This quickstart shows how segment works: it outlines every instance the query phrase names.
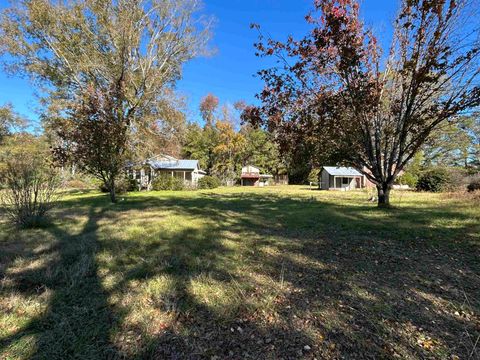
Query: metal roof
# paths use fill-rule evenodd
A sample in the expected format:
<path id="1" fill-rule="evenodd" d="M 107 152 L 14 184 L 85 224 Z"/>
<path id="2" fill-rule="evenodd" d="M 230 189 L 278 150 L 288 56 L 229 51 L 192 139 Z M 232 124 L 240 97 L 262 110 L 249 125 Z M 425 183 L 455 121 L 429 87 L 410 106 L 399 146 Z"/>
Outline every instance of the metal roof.
<path id="1" fill-rule="evenodd" d="M 360 172 L 355 169 L 351 167 L 340 167 L 328 166 L 324 166 L 323 169 L 328 173 L 333 176 L 363 176 Z"/>
<path id="2" fill-rule="evenodd" d="M 198 168 L 198 160 L 186 160 L 181 159 L 177 160 L 169 161 L 164 161 L 148 160 L 146 163 L 156 170 L 162 169 L 177 170 L 194 170 Z"/>

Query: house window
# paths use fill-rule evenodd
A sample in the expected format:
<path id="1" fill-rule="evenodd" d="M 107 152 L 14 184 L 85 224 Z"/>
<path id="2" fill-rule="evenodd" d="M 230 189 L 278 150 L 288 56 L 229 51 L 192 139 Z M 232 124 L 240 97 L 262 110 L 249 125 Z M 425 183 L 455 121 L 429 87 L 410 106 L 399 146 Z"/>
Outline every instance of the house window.
<path id="1" fill-rule="evenodd" d="M 349 178 L 344 178 L 346 177 L 342 178 L 342 184 L 344 185 L 348 185 L 350 180 Z"/>

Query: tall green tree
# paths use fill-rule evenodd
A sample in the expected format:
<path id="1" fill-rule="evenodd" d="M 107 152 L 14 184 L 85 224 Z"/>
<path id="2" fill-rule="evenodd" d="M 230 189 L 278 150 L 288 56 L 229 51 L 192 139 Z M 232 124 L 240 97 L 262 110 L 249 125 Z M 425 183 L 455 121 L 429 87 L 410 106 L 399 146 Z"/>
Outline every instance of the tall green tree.
<path id="1" fill-rule="evenodd" d="M 245 124 L 240 131 L 245 137 L 244 147 L 242 151 L 242 161 L 243 165 L 251 164 L 260 168 L 262 172 L 273 174 L 278 174 L 285 170 L 285 165 L 281 160 L 278 145 L 274 142 L 270 133 L 263 129 L 253 127 L 249 124 Z"/>
<path id="2" fill-rule="evenodd" d="M 430 137 L 426 142 L 423 148 L 424 160 L 427 165 L 454 166 L 468 168 L 474 165 L 476 158 L 476 138 L 477 136 L 475 127 L 478 122 L 477 117 L 470 117 L 464 116 L 454 122 L 447 122 L 433 132 Z"/>
<path id="3" fill-rule="evenodd" d="M 480 114 L 477 113 L 475 117 L 474 118 L 474 122 L 471 131 L 473 139 L 472 154 L 472 165 L 476 167 L 479 171 L 480 169 Z"/>
<path id="4" fill-rule="evenodd" d="M 184 138 L 184 142 L 182 148 L 182 156 L 188 158 L 199 160 L 199 164 L 202 169 L 207 170 L 209 163 L 209 149 L 211 145 L 212 139 L 208 139 L 203 128 L 196 123 L 192 123 L 187 125 L 186 133 Z"/>
<path id="5" fill-rule="evenodd" d="M 22 72 L 30 75 L 41 88 L 44 102 L 48 108 L 47 118 L 52 128 L 57 130 L 57 124 L 65 122 L 58 136 L 57 153 L 64 153 L 62 158 L 75 158 L 82 169 L 102 179 L 110 191 L 111 199 L 115 203 L 115 178 L 120 174 L 127 155 L 134 150 L 130 145 L 140 143 L 145 131 L 155 128 L 152 123 L 169 121 L 158 116 L 165 105 L 165 99 L 172 91 L 172 86 L 181 75 L 182 65 L 194 57 L 204 53 L 209 36 L 209 23 L 197 16 L 199 3 L 194 0 L 69 0 L 63 1 L 41 0 L 20 0 L 2 12 L 0 26 L 0 55 L 11 55 L 3 58 L 7 68 L 14 72 Z M 109 161 L 87 161 L 79 151 L 89 144 L 79 144 L 80 139 L 88 139 L 89 143 L 103 143 L 99 147 L 88 152 L 93 158 L 100 159 L 107 144 L 115 151 L 108 156 Z M 123 136 L 111 136 L 119 142 L 103 139 L 92 140 L 87 137 L 69 137 L 90 126 L 104 128 L 105 132 L 91 132 L 92 136 L 106 136 L 123 133 Z M 92 94 L 99 94 L 101 101 L 93 101 Z M 102 103 L 109 96 L 108 104 Z"/>

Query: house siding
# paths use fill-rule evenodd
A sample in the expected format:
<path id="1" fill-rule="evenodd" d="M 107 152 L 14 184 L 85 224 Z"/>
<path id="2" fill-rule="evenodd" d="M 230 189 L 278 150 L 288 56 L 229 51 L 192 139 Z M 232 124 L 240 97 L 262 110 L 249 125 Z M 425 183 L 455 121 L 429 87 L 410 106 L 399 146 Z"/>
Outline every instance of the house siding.
<path id="1" fill-rule="evenodd" d="M 320 188 L 323 190 L 328 190 L 331 186 L 331 182 L 330 176 L 326 170 L 322 169 L 321 173 L 321 177 L 320 182 L 321 180 Z"/>

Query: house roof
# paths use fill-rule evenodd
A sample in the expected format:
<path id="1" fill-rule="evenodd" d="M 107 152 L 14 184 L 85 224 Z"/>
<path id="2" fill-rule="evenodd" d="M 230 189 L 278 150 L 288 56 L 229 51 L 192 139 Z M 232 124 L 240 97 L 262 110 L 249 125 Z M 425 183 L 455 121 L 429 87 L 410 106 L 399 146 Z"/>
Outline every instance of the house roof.
<path id="1" fill-rule="evenodd" d="M 179 160 L 166 161 L 152 160 L 148 160 L 146 163 L 156 170 L 162 169 L 177 170 L 193 170 L 198 169 L 198 160 L 189 160 L 177 159 Z"/>
<path id="2" fill-rule="evenodd" d="M 351 167 L 340 167 L 328 166 L 324 166 L 323 169 L 329 174 L 333 176 L 363 176 L 360 172 L 355 169 Z"/>

